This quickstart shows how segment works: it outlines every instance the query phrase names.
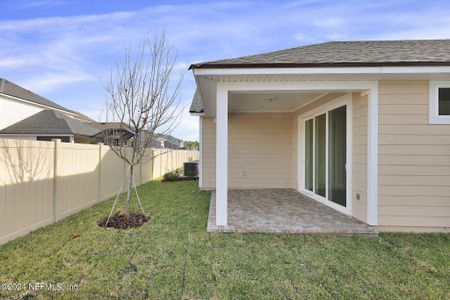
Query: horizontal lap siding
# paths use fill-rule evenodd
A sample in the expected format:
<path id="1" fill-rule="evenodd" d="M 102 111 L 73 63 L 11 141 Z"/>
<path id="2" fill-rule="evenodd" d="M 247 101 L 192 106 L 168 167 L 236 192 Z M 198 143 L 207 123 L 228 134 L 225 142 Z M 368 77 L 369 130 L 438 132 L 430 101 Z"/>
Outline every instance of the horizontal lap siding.
<path id="1" fill-rule="evenodd" d="M 201 166 L 202 170 L 202 188 L 209 189 L 215 188 L 215 141 L 216 143 L 215 134 L 215 127 L 214 118 L 203 118 L 201 123 L 202 125 L 202 138 L 200 147 L 202 152 L 202 161 Z"/>
<path id="2" fill-rule="evenodd" d="M 385 81 L 380 83 L 379 108 L 379 224 L 387 226 L 411 226 L 450 227 L 450 125 L 432 125 L 428 123 L 428 81 Z"/>
<path id="3" fill-rule="evenodd" d="M 368 106 L 368 96 L 357 93 L 352 94 L 353 122 L 352 135 L 353 135 L 352 156 L 352 216 L 365 222 L 367 221 L 367 128 Z M 357 200 L 356 195 L 358 192 L 360 195 L 360 200 Z"/>
<path id="4" fill-rule="evenodd" d="M 229 188 L 290 188 L 295 186 L 296 178 L 293 174 L 296 167 L 294 160 L 293 133 L 293 123 L 291 114 L 232 114 L 229 118 L 229 159 L 228 163 L 229 173 Z M 204 118 L 202 122 L 203 126 L 202 131 L 202 154 L 203 188 L 209 189 L 215 187 L 215 126 L 213 118 Z"/>

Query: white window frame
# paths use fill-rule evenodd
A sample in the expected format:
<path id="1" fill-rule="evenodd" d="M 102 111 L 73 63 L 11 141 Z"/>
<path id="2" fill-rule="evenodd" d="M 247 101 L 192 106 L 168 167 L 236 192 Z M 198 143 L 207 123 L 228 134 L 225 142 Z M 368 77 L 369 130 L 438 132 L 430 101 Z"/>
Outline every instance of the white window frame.
<path id="1" fill-rule="evenodd" d="M 450 124 L 450 115 L 439 115 L 439 94 L 438 92 L 439 88 L 450 88 L 450 81 L 430 81 L 429 86 L 429 124 Z"/>
<path id="2" fill-rule="evenodd" d="M 315 109 L 304 113 L 298 116 L 299 126 L 300 155 L 299 192 L 338 211 L 348 215 L 352 215 L 352 128 L 352 98 L 351 94 L 346 94 L 329 103 L 320 106 Z M 328 199 L 328 132 L 328 113 L 332 110 L 346 105 L 347 119 L 347 124 L 346 141 L 347 139 L 346 168 L 347 175 L 346 182 L 346 206 L 335 203 Z M 306 121 L 311 120 L 314 122 L 314 118 L 322 114 L 326 114 L 326 165 L 325 169 L 326 173 L 326 193 L 325 197 L 319 195 L 314 192 L 315 188 L 315 169 L 313 166 L 313 191 L 307 190 L 305 186 L 305 147 L 305 125 Z M 315 140 L 315 126 L 313 126 L 313 141 Z M 315 152 L 315 142 L 313 142 L 313 154 Z"/>

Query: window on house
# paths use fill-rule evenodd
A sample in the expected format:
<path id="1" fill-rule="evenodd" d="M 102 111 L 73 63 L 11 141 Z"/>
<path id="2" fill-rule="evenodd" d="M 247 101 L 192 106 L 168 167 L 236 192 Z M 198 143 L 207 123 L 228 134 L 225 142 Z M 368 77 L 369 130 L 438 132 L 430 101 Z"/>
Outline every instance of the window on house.
<path id="1" fill-rule="evenodd" d="M 429 97 L 430 105 L 430 111 L 429 120 L 431 124 L 450 124 L 450 81 L 430 81 L 430 93 Z"/>
<path id="2" fill-rule="evenodd" d="M 438 88 L 438 103 L 439 107 L 438 112 L 439 110 L 439 115 L 450 115 L 450 87 L 448 88 Z"/>

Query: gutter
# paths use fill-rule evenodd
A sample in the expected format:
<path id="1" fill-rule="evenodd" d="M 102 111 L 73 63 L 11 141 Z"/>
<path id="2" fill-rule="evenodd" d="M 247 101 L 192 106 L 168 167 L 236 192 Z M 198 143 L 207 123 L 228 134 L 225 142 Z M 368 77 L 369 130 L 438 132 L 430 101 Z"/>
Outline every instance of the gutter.
<path id="1" fill-rule="evenodd" d="M 418 62 L 408 62 L 340 62 L 318 63 L 207 63 L 198 63 L 190 65 L 188 70 L 201 69 L 223 69 L 246 68 L 317 68 L 324 67 L 328 68 L 353 67 L 375 67 L 396 66 L 400 67 L 411 66 L 450 66 L 450 61 L 444 62 L 440 61 Z"/>

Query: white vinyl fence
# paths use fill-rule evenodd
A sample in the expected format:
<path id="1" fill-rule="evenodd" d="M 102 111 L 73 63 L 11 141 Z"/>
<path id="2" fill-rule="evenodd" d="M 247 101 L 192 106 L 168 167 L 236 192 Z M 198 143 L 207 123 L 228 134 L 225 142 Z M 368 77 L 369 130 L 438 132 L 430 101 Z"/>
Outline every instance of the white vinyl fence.
<path id="1" fill-rule="evenodd" d="M 100 145 L 62 143 L 58 141 L 48 142 L 21 140 L 0 139 L 0 245 L 39 227 L 52 223 L 117 194 L 121 187 L 124 192 L 127 179 L 127 165 L 105 145 Z M 137 185 L 157 178 L 169 171 L 182 167 L 184 162 L 197 160 L 199 156 L 198 151 L 157 149 L 150 150 L 156 158 L 152 161 L 142 164 L 135 168 L 135 180 Z"/>

